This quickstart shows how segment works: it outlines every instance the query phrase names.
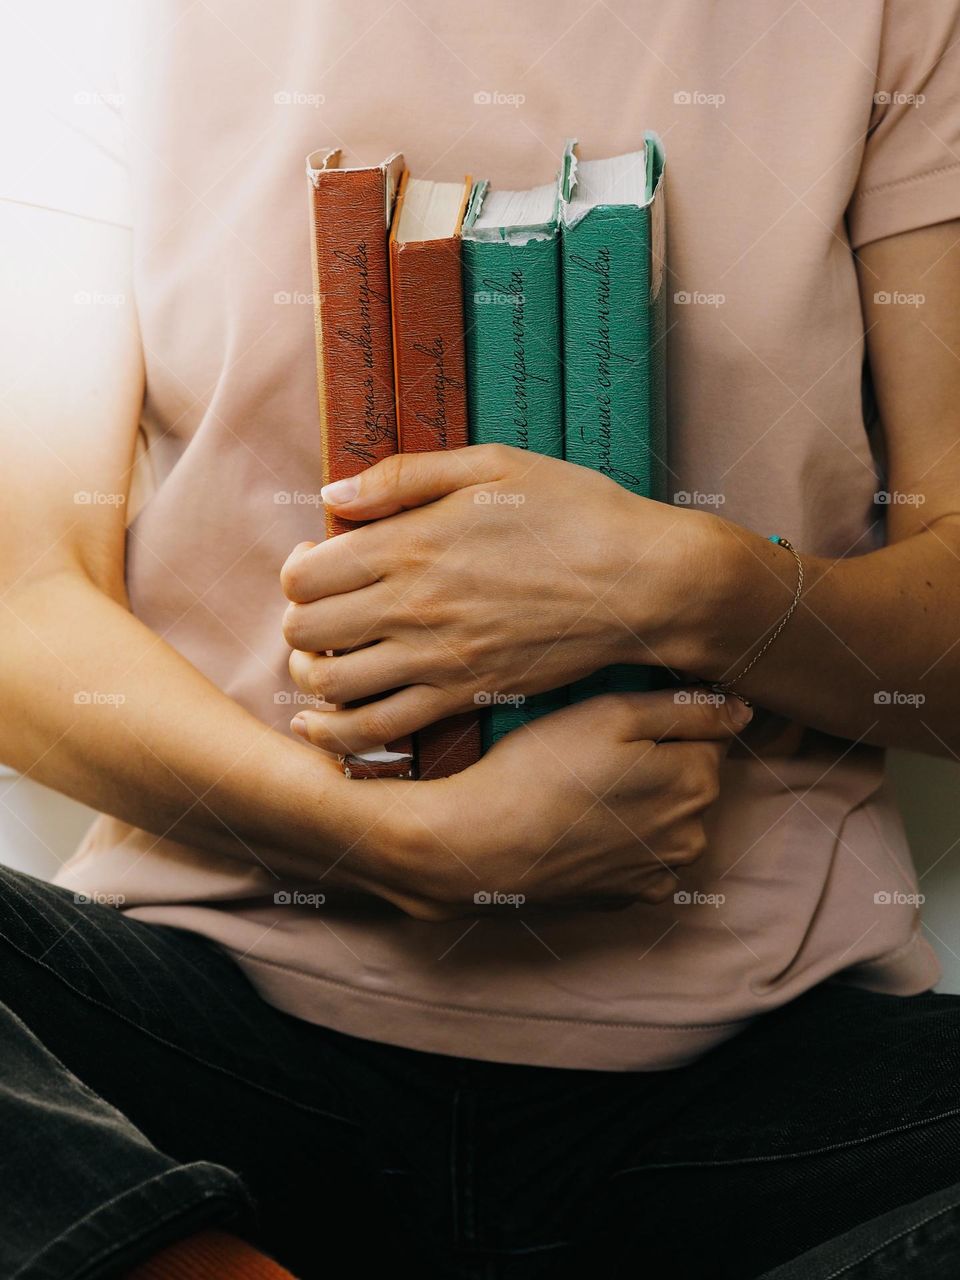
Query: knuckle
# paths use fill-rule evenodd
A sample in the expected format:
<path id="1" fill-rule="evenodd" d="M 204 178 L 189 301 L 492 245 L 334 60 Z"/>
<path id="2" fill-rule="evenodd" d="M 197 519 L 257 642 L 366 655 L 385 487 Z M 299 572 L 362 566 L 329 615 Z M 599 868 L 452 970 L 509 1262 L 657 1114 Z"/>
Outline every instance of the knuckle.
<path id="1" fill-rule="evenodd" d="M 643 901 L 655 905 L 660 905 L 673 895 L 675 882 L 673 876 L 667 872 L 657 876 L 646 884 L 639 895 Z"/>
<path id="2" fill-rule="evenodd" d="M 688 866 L 698 861 L 706 851 L 707 843 L 706 832 L 701 824 L 696 824 L 686 835 L 680 848 L 670 859 L 671 865 L 682 867 Z"/>
<path id="3" fill-rule="evenodd" d="M 291 678 L 298 688 L 304 692 L 311 692 L 311 672 L 310 655 L 294 648 L 290 654 L 288 661 L 288 670 Z"/>
<path id="4" fill-rule="evenodd" d="M 405 604 L 406 610 L 417 623 L 437 624 L 444 614 L 444 606 L 446 599 L 446 593 L 430 574 L 421 579 L 408 595 Z"/>
<path id="5" fill-rule="evenodd" d="M 686 770 L 686 779 L 693 799 L 699 804 L 707 805 L 715 799 L 719 788 L 718 772 L 713 753 L 696 745 L 691 751 Z"/>
<path id="6" fill-rule="evenodd" d="M 378 465 L 379 474 L 378 478 L 385 482 L 388 486 L 394 486 L 399 484 L 405 475 L 409 474 L 410 467 L 415 464 L 416 455 L 396 453 L 389 455 L 380 461 Z"/>
<path id="7" fill-rule="evenodd" d="M 379 706 L 371 706 L 358 711 L 355 722 L 355 732 L 367 745 L 372 746 L 387 742 L 399 735 L 396 726 L 396 718 L 392 712 Z"/>
<path id="8" fill-rule="evenodd" d="M 285 641 L 293 650 L 306 650 L 307 646 L 302 643 L 304 631 L 304 624 L 302 606 L 292 603 L 286 607 L 282 622 L 282 630 Z"/>
<path id="9" fill-rule="evenodd" d="M 497 470 L 506 469 L 510 464 L 512 452 L 509 446 L 497 443 L 489 443 L 478 446 L 478 459 L 483 467 Z"/>
<path id="10" fill-rule="evenodd" d="M 304 558 L 302 554 L 292 553 L 285 562 L 280 571 L 280 577 L 281 587 L 286 597 L 292 601 L 301 602 L 306 599 L 305 591 L 306 587 L 304 568 Z"/>
<path id="11" fill-rule="evenodd" d="M 320 700 L 332 704 L 342 701 L 339 692 L 342 683 L 338 669 L 336 659 L 322 658 L 314 658 L 311 663 L 308 677 L 309 691 Z"/>
<path id="12" fill-rule="evenodd" d="M 605 723 L 619 736 L 627 737 L 635 727 L 636 720 L 633 703 L 629 695 L 613 693 L 603 693 L 582 704 L 585 708 L 589 708 L 591 715 L 596 715 L 599 722 Z"/>
<path id="13" fill-rule="evenodd" d="M 433 564 L 437 557 L 437 549 L 429 532 L 420 524 L 416 530 L 404 529 L 402 537 L 398 537 L 396 546 L 391 553 L 395 565 L 409 572 L 422 572 L 426 566 Z"/>

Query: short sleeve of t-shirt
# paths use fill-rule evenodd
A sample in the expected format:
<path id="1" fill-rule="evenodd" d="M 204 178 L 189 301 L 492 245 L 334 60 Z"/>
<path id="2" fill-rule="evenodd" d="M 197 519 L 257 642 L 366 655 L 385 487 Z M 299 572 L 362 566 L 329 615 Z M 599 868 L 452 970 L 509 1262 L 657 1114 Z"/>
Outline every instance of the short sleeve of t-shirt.
<path id="1" fill-rule="evenodd" d="M 132 219 L 117 68 L 123 40 L 124 12 L 116 0 L 86 0 L 81 5 L 68 0 L 7 0 L 5 15 L 8 37 L 0 54 L 0 104 L 5 122 L 4 164 L 0 167 L 0 199 L 130 227 Z"/>
<path id="2" fill-rule="evenodd" d="M 858 184 L 848 210 L 848 228 L 853 248 L 891 235 L 960 217 L 960 0 L 886 0 L 873 110 Z"/>

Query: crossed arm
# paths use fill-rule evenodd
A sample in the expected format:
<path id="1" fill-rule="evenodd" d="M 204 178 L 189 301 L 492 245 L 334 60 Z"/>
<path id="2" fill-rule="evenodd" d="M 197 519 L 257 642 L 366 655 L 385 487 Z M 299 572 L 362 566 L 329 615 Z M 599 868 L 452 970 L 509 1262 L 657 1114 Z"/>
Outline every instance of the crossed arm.
<path id="1" fill-rule="evenodd" d="M 337 703 L 381 693 L 381 699 L 353 710 L 307 712 L 302 729 L 317 745 L 358 750 L 468 707 L 477 690 L 531 693 L 576 679 L 603 662 L 651 662 L 713 681 L 731 678 L 745 666 L 793 599 L 798 574 L 794 558 L 759 535 L 712 515 L 635 498 L 598 474 L 510 449 L 482 448 L 444 454 L 398 456 L 357 477 L 357 496 L 331 504 L 347 518 L 386 517 L 324 544 L 297 547 L 284 570 L 292 674 L 302 688 Z M 886 507 L 888 544 L 882 550 L 838 560 L 804 556 L 805 587 L 797 613 L 737 687 L 752 701 L 792 720 L 841 737 L 960 756 L 960 296 L 960 223 L 946 223 L 867 245 L 858 265 L 869 352 L 884 434 L 888 488 L 913 499 Z M 923 308 L 884 306 L 873 299 L 880 292 L 924 294 Z M 499 492 L 513 500 L 475 502 L 480 491 Z M 326 658 L 315 651 L 340 648 L 357 652 Z"/>
<path id="2" fill-rule="evenodd" d="M 24 299 L 15 330 L 0 348 L 3 394 L 0 462 L 5 479 L 5 520 L 0 539 L 0 758 L 38 780 L 147 830 L 340 893 L 373 894 L 420 918 L 437 919 L 467 909 L 477 886 L 523 890 L 529 902 L 580 907 L 660 900 L 673 889 L 675 870 L 703 852 L 703 812 L 716 797 L 722 752 L 741 724 L 733 707 L 676 706 L 668 695 L 623 695 L 566 709 L 508 737 L 463 775 L 439 783 L 350 783 L 327 757 L 251 717 L 130 612 L 124 585 L 124 514 L 144 379 L 133 305 L 80 316 L 70 300 L 79 280 L 38 270 L 35 246 L 55 234 L 60 258 L 83 265 L 93 290 L 131 297 L 129 233 L 68 216 L 1 208 L 6 295 Z M 558 684 L 614 658 L 666 661 L 701 677 L 721 673 L 779 613 L 791 591 L 787 558 L 746 533 L 690 512 L 676 528 L 672 557 L 648 555 L 641 589 L 607 593 L 611 582 L 628 584 L 639 546 L 655 541 L 654 522 L 681 514 L 630 499 L 601 478 L 552 461 L 516 475 L 511 455 L 480 450 L 451 458 L 440 474 L 429 460 L 382 469 L 351 514 L 380 515 L 409 504 L 418 509 L 293 555 L 282 577 L 296 604 L 288 615 L 297 679 L 338 699 L 411 681 L 401 712 L 387 699 L 367 712 L 311 713 L 307 732 L 317 742 L 381 740 L 402 723 L 425 723 L 447 705 L 469 705 L 475 690 Z M 958 735 L 955 629 L 960 577 L 956 546 L 958 335 L 951 305 L 959 281 L 954 228 L 943 227 L 873 247 L 865 260 L 876 275 L 868 289 L 908 289 L 925 270 L 929 335 L 897 332 L 905 317 L 881 315 L 870 334 L 891 460 L 891 487 L 924 486 L 925 508 L 893 511 L 896 546 L 848 565 L 814 565 L 808 604 L 743 688 L 758 702 L 835 732 L 944 750 Z M 523 518 L 538 521 L 534 555 L 489 523 L 470 532 L 476 544 L 451 576 L 451 532 L 475 482 L 530 487 Z M 371 592 L 399 576 L 399 608 L 377 599 L 372 614 L 391 624 L 367 653 L 396 644 L 397 668 L 376 667 L 351 686 L 358 655 L 327 661 L 304 655 L 365 637 Z M 858 669 L 864 663 L 882 672 L 890 687 L 927 689 L 924 719 L 862 701 L 876 685 Z M 737 627 L 716 624 L 726 585 L 740 580 L 744 605 Z M 372 539 L 404 549 L 362 586 L 351 575 L 378 553 Z M 81 689 L 122 693 L 120 704 L 78 706 Z M 77 505 L 78 491 L 119 495 L 115 503 Z M 575 500 L 578 516 L 565 528 L 556 511 Z M 904 600 L 915 602 L 917 616 L 889 620 Z M 369 545 L 360 557 L 347 550 L 361 538 Z"/>

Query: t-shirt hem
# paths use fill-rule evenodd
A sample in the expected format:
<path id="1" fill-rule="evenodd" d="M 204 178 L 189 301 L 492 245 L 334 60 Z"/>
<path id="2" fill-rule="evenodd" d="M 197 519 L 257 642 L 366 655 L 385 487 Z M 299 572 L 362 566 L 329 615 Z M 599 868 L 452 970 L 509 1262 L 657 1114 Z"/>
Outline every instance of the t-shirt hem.
<path id="1" fill-rule="evenodd" d="M 471 1008 L 416 999 L 393 992 L 372 991 L 246 955 L 225 947 L 266 1002 L 286 1013 L 348 1035 L 427 1053 L 494 1062 L 576 1069 L 616 1071 L 654 1071 L 684 1066 L 746 1027 L 753 1018 L 712 1023 L 678 1024 L 603 1021 L 580 1017 Z"/>
<path id="2" fill-rule="evenodd" d="M 848 229 L 851 246 L 856 250 L 873 241 L 960 217 L 960 161 L 927 172 L 871 187 L 860 193 L 852 202 L 848 210 Z"/>
<path id="3" fill-rule="evenodd" d="M 749 1026 L 756 1018 L 803 993 L 804 985 L 762 1005 L 747 1017 L 710 1022 L 680 1023 L 597 1019 L 583 1016 L 478 1008 L 416 998 L 396 991 L 374 991 L 337 979 L 245 954 L 220 943 L 266 1001 L 287 1014 L 354 1037 L 428 1053 L 493 1062 L 585 1070 L 618 1071 L 657 1071 L 684 1067 Z M 892 995 L 910 996 L 929 990 L 941 976 L 939 964 L 918 930 L 893 951 L 839 972 L 824 972 L 808 986 L 827 979 Z"/>

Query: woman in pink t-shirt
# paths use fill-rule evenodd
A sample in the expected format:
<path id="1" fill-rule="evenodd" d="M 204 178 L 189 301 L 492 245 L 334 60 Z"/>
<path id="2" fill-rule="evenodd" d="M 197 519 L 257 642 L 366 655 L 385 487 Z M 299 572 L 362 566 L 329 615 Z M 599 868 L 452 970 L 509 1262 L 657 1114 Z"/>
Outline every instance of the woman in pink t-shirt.
<path id="1" fill-rule="evenodd" d="M 9 324 L 0 352 L 4 390 L 0 759 L 100 814 L 52 885 L 0 868 L 0 1138 L 7 1174 L 0 1218 L 0 1274 L 11 1278 L 331 1275 L 409 1264 L 432 1276 L 547 1277 L 596 1273 L 684 1277 L 937 1275 L 960 1260 L 959 998 L 931 992 L 939 975 L 902 826 L 884 782 L 884 748 L 960 753 L 960 312 L 960 5 L 954 0 L 772 0 L 518 4 L 340 3 L 49 6 L 46 25 L 18 0 L 9 146 L 0 177 Z M 325 505 L 363 526 L 319 543 L 320 474 L 303 155 L 338 143 L 368 164 L 401 147 L 415 176 L 457 180 L 468 171 L 515 189 L 550 180 L 570 134 L 594 157 L 634 152 L 652 128 L 667 150 L 669 470 L 674 504 L 650 502 L 571 464 L 498 447 L 390 460 L 323 494 Z M 437 782 L 349 781 L 326 752 L 363 749 L 474 706 L 478 690 L 525 695 L 565 685 L 612 662 L 661 665 L 683 687 L 581 702 L 509 735 L 465 773 Z"/>

